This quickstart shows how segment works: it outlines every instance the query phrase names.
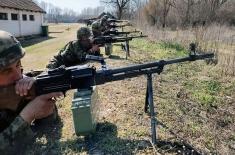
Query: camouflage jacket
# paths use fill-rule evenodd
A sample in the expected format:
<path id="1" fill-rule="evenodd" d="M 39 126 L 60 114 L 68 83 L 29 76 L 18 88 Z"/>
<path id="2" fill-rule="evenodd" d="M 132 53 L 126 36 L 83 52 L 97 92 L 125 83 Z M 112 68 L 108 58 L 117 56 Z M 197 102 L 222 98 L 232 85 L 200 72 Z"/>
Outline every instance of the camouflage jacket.
<path id="1" fill-rule="evenodd" d="M 37 123 L 35 124 L 36 121 L 43 121 L 49 124 L 55 120 L 57 118 L 54 118 L 54 114 L 49 117 L 43 119 L 37 120 L 34 122 L 34 126 L 31 126 L 30 124 L 23 120 L 23 118 L 19 116 L 19 114 L 23 109 L 30 101 L 30 100 L 25 99 L 21 99 L 16 110 L 11 110 L 3 108 L 0 108 L 0 151 L 4 151 L 3 154 L 21 154 L 24 150 L 23 148 L 27 147 L 27 144 L 31 144 L 36 136 L 35 132 L 32 131 L 37 131 L 37 127 L 38 127 L 43 124 Z M 11 94 L 14 89 L 13 84 L 12 87 L 7 89 L 8 90 L 0 88 L 1 97 L 8 96 L 12 96 Z M 32 75 L 32 77 L 37 75 L 41 73 L 41 71 L 32 71 L 28 73 L 25 74 L 28 75 Z M 5 104 L 5 102 L 3 98 L 1 104 Z M 8 103 L 11 102 L 10 98 Z"/>
<path id="2" fill-rule="evenodd" d="M 46 67 L 49 69 L 53 69 L 62 66 L 60 65 L 65 65 L 67 67 L 81 64 L 81 63 L 85 62 L 85 59 L 84 59 L 88 51 L 89 50 L 83 49 L 82 49 L 80 45 L 78 40 L 74 40 L 76 41 L 72 41 L 65 45 L 65 47 L 55 56 L 54 57 L 49 63 Z"/>
<path id="3" fill-rule="evenodd" d="M 101 24 L 101 20 L 96 20 L 98 21 L 93 22 L 91 26 L 92 32 L 94 38 L 99 36 L 103 36 L 101 35 L 108 29 L 106 27 Z"/>
<path id="4" fill-rule="evenodd" d="M 17 152 L 23 148 L 27 143 L 32 142 L 34 135 L 33 131 L 31 130 L 30 125 L 19 116 L 20 111 L 21 111 L 28 101 L 24 101 L 19 104 L 20 105 L 17 109 L 16 111 L 9 110 L 3 109 L 5 110 L 0 110 L 0 149 L 2 152 L 3 150 L 5 154 L 13 154 Z"/>

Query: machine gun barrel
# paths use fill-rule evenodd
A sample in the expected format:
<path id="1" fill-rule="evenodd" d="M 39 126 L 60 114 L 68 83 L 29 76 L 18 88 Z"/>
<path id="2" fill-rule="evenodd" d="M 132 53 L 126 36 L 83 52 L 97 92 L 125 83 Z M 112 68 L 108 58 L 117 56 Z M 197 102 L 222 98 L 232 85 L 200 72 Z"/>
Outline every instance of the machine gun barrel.
<path id="1" fill-rule="evenodd" d="M 114 22 L 118 23 L 125 22 L 130 22 L 127 20 L 120 20 L 112 19 L 108 19 L 108 22 Z"/>
<path id="2" fill-rule="evenodd" d="M 107 31 L 107 33 L 106 31 L 104 35 L 121 35 L 130 34 L 132 32 L 125 32 L 111 31 Z"/>
<path id="3" fill-rule="evenodd" d="M 112 28 L 120 28 L 128 26 L 132 26 L 130 24 L 127 24 L 123 25 L 110 25 L 107 27 Z"/>
<path id="4" fill-rule="evenodd" d="M 47 74 L 39 75 L 36 79 L 35 86 L 35 90 L 36 96 L 39 95 L 48 93 L 53 92 L 64 92 L 71 89 L 80 89 L 89 88 L 95 85 L 100 85 L 109 82 L 121 80 L 128 78 L 132 78 L 138 76 L 146 74 L 161 73 L 165 65 L 167 65 L 189 61 L 194 61 L 209 58 L 211 58 L 215 55 L 212 53 L 208 54 L 196 55 L 190 55 L 187 57 L 169 60 L 163 60 L 142 64 L 112 69 L 102 68 L 104 69 L 97 70 L 93 67 L 83 66 L 75 66 L 67 68 L 60 68 L 53 70 L 49 70 Z"/>
<path id="5" fill-rule="evenodd" d="M 110 43 L 123 42 L 130 40 L 132 40 L 132 38 L 130 37 L 118 37 L 104 36 L 100 36 L 102 37 L 97 37 L 93 39 L 93 43 L 99 45 L 103 45 L 107 43 Z"/>
<path id="6" fill-rule="evenodd" d="M 137 33 L 141 31 L 129 31 L 125 32 L 111 31 L 107 31 L 107 33 L 106 31 L 104 35 L 127 35 L 133 33 Z"/>
<path id="7" fill-rule="evenodd" d="M 96 73 L 96 83 L 97 85 L 113 81 L 122 80 L 126 78 L 130 78 L 145 74 L 153 73 L 157 73 L 166 65 L 174 64 L 176 63 L 180 63 L 188 61 L 194 61 L 209 58 L 211 58 L 215 55 L 212 53 L 208 54 L 196 55 L 190 55 L 187 57 L 169 60 L 165 61 L 166 60 L 161 60 L 159 61 L 142 64 L 135 65 L 131 66 L 117 68 L 113 69 L 105 70 L 98 70 Z"/>
<path id="8" fill-rule="evenodd" d="M 133 39 L 136 38 L 140 38 L 149 37 L 146 35 L 141 35 L 139 36 L 131 36 L 126 38 L 130 38 Z"/>

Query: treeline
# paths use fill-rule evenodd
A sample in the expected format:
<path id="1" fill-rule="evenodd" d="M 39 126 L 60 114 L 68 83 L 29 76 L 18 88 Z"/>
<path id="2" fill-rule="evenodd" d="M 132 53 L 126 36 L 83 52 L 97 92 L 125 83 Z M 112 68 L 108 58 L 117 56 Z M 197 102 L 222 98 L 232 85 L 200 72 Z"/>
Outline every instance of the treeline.
<path id="1" fill-rule="evenodd" d="M 131 19 L 136 21 L 140 23 L 145 23 L 150 26 L 164 27 L 169 27 L 173 28 L 180 27 L 188 27 L 208 25 L 212 23 L 216 23 L 230 25 L 235 25 L 235 0 L 114 0 L 101 0 L 101 3 L 109 7 L 109 10 L 119 19 Z M 99 6 L 95 8 L 86 8 L 82 10 L 79 15 L 75 10 L 69 9 L 62 9 L 49 3 L 42 1 L 39 3 L 35 0 L 39 5 L 42 8 L 48 13 L 45 16 L 45 20 L 50 23 L 67 22 L 69 23 L 76 22 L 80 19 L 96 17 L 100 14 L 105 10 L 105 6 Z"/>
<path id="2" fill-rule="evenodd" d="M 104 9 L 104 7 L 99 6 L 95 8 L 86 8 L 82 10 L 81 9 L 81 13 L 75 12 L 79 10 L 76 10 L 76 11 L 67 8 L 63 9 L 52 4 L 43 1 L 39 2 L 36 0 L 33 1 L 38 4 L 42 9 L 46 11 L 46 13 L 44 17 L 44 21 L 50 23 L 75 23 L 80 19 L 85 18 L 96 17 L 98 13 L 99 14 L 102 13 Z"/>
<path id="3" fill-rule="evenodd" d="M 235 25 L 235 0 L 121 0 L 117 1 L 109 0 L 100 0 L 105 4 L 113 8 L 114 12 L 118 18 L 129 18 L 136 19 L 142 22 L 147 22 L 150 26 L 169 27 L 184 27 L 191 26 L 204 25 L 214 23 L 226 24 L 231 25 Z"/>
<path id="4" fill-rule="evenodd" d="M 235 0 L 149 0 L 146 4 L 141 10 L 148 23 L 152 25 L 156 25 L 164 27 L 168 26 L 173 27 L 179 26 L 184 27 L 190 26 L 207 25 L 213 23 L 227 24 L 231 25 L 235 25 Z"/>

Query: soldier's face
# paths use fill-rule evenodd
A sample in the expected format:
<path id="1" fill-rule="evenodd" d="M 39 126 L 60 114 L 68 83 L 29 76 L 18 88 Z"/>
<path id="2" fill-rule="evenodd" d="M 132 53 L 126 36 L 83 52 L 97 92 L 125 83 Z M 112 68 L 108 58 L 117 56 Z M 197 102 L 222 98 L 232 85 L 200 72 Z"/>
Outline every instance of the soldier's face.
<path id="1" fill-rule="evenodd" d="M 80 39 L 80 43 L 82 47 L 86 49 L 90 49 L 92 46 L 91 40 L 87 37 L 83 37 Z"/>
<path id="2" fill-rule="evenodd" d="M 5 86 L 13 83 L 17 81 L 22 78 L 22 73 L 21 68 L 22 70 L 21 62 L 19 59 L 18 61 L 2 69 L 0 69 L 0 86 Z"/>

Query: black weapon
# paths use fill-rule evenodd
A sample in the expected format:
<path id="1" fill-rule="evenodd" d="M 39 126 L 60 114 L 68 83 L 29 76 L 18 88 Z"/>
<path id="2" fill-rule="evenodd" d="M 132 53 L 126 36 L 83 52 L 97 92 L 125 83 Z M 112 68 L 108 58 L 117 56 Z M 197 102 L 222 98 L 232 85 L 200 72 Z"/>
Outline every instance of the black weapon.
<path id="1" fill-rule="evenodd" d="M 153 98 L 152 78 L 152 74 L 156 73 L 160 74 L 163 70 L 163 68 L 167 65 L 189 61 L 194 61 L 208 58 L 212 58 L 214 55 L 214 53 L 197 55 L 193 53 L 186 57 L 169 60 L 162 60 L 143 64 L 139 64 L 131 66 L 117 68 L 111 69 L 107 69 L 103 58 L 98 57 L 94 56 L 90 56 L 90 59 L 99 61 L 103 64 L 102 69 L 96 70 L 94 67 L 85 65 L 83 66 L 75 66 L 67 68 L 63 67 L 58 68 L 53 70 L 50 70 L 46 73 L 40 75 L 36 77 L 36 81 L 34 85 L 35 91 L 36 96 L 43 94 L 46 94 L 52 92 L 65 92 L 71 89 L 90 89 L 92 86 L 99 85 L 109 82 L 121 80 L 128 78 L 131 78 L 143 75 L 147 75 L 147 86 L 145 104 L 144 110 L 146 112 L 150 111 L 151 120 L 152 140 L 153 143 L 156 144 L 156 122 L 154 109 Z"/>
<path id="2" fill-rule="evenodd" d="M 128 26 L 132 26 L 129 24 L 121 25 L 111 24 L 107 26 L 110 28 L 122 28 Z"/>
<path id="3" fill-rule="evenodd" d="M 114 23 L 119 23 L 126 22 L 130 22 L 128 20 L 124 20 L 110 19 L 110 17 L 107 21 L 111 23 L 113 22 Z"/>
<path id="4" fill-rule="evenodd" d="M 113 36 L 115 37 L 111 36 L 103 36 L 97 37 L 93 39 L 93 43 L 99 45 L 103 46 L 104 44 L 108 43 L 112 43 L 123 42 L 132 40 L 134 38 L 139 38 L 146 37 L 148 36 L 141 35 L 139 36 L 123 37 L 119 37 Z"/>
<path id="5" fill-rule="evenodd" d="M 142 64 L 112 69 L 107 69 L 97 70 L 93 67 L 90 67 L 86 65 L 80 66 L 74 66 L 65 68 L 64 66 L 51 70 L 50 70 L 42 75 L 37 76 L 35 86 L 36 84 L 36 96 L 52 92 L 57 92 L 61 91 L 64 92 L 71 89 L 76 89 L 74 88 L 80 89 L 87 88 L 91 86 L 98 85 L 113 81 L 121 80 L 134 77 L 145 74 L 161 73 L 164 66 L 176 63 L 179 63 L 187 61 L 194 61 L 202 59 L 211 58 L 215 55 L 211 52 L 210 54 L 190 55 L 187 57 L 170 60 L 163 60 Z M 103 57 L 91 56 L 86 56 L 92 60 L 97 60 L 101 62 L 105 62 L 104 61 Z"/>
<path id="6" fill-rule="evenodd" d="M 123 32 L 119 32 L 116 30 L 112 30 L 105 32 L 104 35 L 127 35 L 133 33 L 137 33 L 141 31 L 131 31 Z"/>
<path id="7" fill-rule="evenodd" d="M 112 31 L 108 31 L 103 34 L 106 35 L 127 35 L 131 33 L 132 32 L 122 32 L 114 31 L 110 30 Z"/>
<path id="8" fill-rule="evenodd" d="M 101 37 L 97 37 L 93 39 L 93 43 L 99 45 L 103 46 L 103 45 L 107 43 L 111 43 L 124 42 L 128 40 L 132 40 L 132 38 L 130 37 L 119 37 L 105 36 L 99 36 Z"/>

